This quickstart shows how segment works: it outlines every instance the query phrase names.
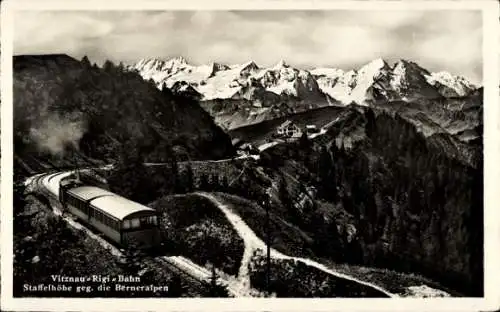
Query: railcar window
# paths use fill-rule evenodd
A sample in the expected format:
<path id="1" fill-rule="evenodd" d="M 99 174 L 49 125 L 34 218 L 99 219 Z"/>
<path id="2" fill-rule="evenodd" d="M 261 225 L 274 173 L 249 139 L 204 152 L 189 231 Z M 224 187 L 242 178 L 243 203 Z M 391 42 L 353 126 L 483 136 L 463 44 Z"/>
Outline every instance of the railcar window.
<path id="1" fill-rule="evenodd" d="M 148 225 L 156 225 L 156 217 L 154 216 L 147 216 L 149 217 L 144 217 L 140 219 L 141 226 Z"/>
<path id="2" fill-rule="evenodd" d="M 129 229 L 131 226 L 130 220 L 124 220 L 123 224 L 123 228 L 125 229 Z"/>
<path id="3" fill-rule="evenodd" d="M 132 219 L 131 222 L 131 227 L 134 228 L 138 228 L 140 227 L 140 223 L 139 219 L 135 218 L 136 219 Z"/>
<path id="4" fill-rule="evenodd" d="M 76 205 L 75 198 L 71 197 L 70 197 L 71 201 L 70 199 L 70 204 L 74 207 L 76 208 L 77 207 Z"/>

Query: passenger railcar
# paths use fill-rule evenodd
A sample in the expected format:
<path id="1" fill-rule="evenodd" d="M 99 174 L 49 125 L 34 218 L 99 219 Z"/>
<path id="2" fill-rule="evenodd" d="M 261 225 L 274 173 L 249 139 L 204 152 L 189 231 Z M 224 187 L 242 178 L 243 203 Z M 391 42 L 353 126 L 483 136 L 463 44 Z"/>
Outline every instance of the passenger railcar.
<path id="1" fill-rule="evenodd" d="M 158 216 L 155 210 L 127 199 L 109 191 L 93 186 L 84 185 L 80 182 L 63 180 L 60 184 L 59 198 L 63 206 L 63 208 L 98 230 L 109 239 L 123 246 L 128 246 L 133 245 L 140 248 L 147 248 L 155 246 L 159 243 L 159 238 Z"/>

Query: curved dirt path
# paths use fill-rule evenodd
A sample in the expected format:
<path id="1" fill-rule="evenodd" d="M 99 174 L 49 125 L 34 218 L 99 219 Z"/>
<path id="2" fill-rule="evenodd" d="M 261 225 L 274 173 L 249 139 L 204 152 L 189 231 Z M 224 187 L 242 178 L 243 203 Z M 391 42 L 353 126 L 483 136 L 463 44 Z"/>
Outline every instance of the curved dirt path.
<path id="1" fill-rule="evenodd" d="M 265 252 L 267 247 L 266 245 L 253 231 L 244 221 L 240 216 L 236 214 L 226 205 L 221 202 L 212 194 L 204 192 L 194 192 L 198 195 L 207 198 L 217 206 L 225 215 L 228 220 L 233 226 L 243 240 L 245 248 L 238 276 L 238 279 L 242 285 L 242 287 L 250 287 L 250 284 L 248 268 L 252 255 L 255 250 L 260 249 Z M 324 265 L 309 259 L 289 256 L 283 254 L 271 247 L 271 252 L 270 254 L 272 258 L 281 259 L 292 260 L 303 263 L 307 265 L 318 269 L 334 276 L 352 281 L 370 287 L 379 291 L 390 297 L 399 297 L 399 296 L 368 282 L 362 281 L 356 278 L 333 271 Z"/>

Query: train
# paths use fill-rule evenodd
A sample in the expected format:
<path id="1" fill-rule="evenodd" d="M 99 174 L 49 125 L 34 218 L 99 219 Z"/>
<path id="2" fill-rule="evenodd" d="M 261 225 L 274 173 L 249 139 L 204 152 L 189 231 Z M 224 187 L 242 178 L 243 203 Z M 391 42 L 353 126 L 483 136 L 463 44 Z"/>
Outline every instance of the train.
<path id="1" fill-rule="evenodd" d="M 156 210 L 140 204 L 102 188 L 86 184 L 70 173 L 48 175 L 42 183 L 48 191 L 56 196 L 65 211 L 69 212 L 84 224 L 89 225 L 111 241 L 122 247 L 132 247 L 142 249 L 147 249 L 155 247 L 161 243 L 159 225 L 159 216 Z"/>

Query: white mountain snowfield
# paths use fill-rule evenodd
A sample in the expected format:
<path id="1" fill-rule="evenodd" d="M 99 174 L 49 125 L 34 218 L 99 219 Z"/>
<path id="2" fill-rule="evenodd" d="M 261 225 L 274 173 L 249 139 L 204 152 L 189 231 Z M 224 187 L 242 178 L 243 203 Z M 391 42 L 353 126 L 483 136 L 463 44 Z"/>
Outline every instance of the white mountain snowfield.
<path id="1" fill-rule="evenodd" d="M 440 83 L 450 88 L 456 92 L 460 96 L 465 96 L 478 87 L 476 86 L 463 77 L 459 76 L 455 76 L 445 71 L 441 71 L 436 73 L 432 73 L 426 77 L 429 83 L 433 85 Z"/>
<path id="2" fill-rule="evenodd" d="M 257 100 L 253 95 L 255 90 L 279 96 L 286 96 L 316 101 L 326 99 L 329 103 L 333 99 L 345 105 L 354 102 L 363 105 L 375 100 L 411 100 L 420 98 L 457 97 L 465 96 L 478 88 L 465 78 L 444 71 L 432 73 L 413 62 L 404 60 L 399 60 L 392 66 L 382 59 L 376 59 L 357 69 L 346 71 L 335 68 L 317 68 L 309 71 L 292 67 L 282 60 L 272 67 L 262 68 L 252 61 L 241 64 L 226 65 L 213 62 L 207 65 L 191 65 L 182 56 L 167 60 L 162 60 L 154 58 L 143 59 L 128 69 L 138 71 L 145 80 L 153 79 L 159 89 L 164 85 L 170 89 L 176 82 L 186 82 L 201 94 L 201 100 L 245 98 L 251 100 Z"/>
<path id="3" fill-rule="evenodd" d="M 344 71 L 340 69 L 322 68 L 315 69 L 311 72 L 318 82 L 321 89 L 332 97 L 347 105 L 353 102 L 362 104 L 368 100 L 373 100 L 373 89 L 377 89 L 387 100 L 410 100 L 418 98 L 436 98 L 440 96 L 451 97 L 466 96 L 478 88 L 465 78 L 442 71 L 437 73 L 432 73 L 413 62 L 402 60 L 398 61 L 392 67 L 382 59 L 376 59 L 356 70 Z"/>
<path id="4" fill-rule="evenodd" d="M 238 98 L 252 99 L 252 90 L 267 91 L 277 95 L 284 95 L 303 98 L 322 98 L 326 101 L 326 97 L 321 91 L 317 83 L 309 71 L 292 68 L 282 60 L 270 68 L 260 68 L 252 61 L 241 64 L 229 65 L 214 63 L 196 66 L 188 64 L 184 58 L 178 57 L 165 61 L 154 59 L 143 59 L 129 69 L 139 70 L 139 72 L 145 80 L 153 79 L 159 88 L 166 87 L 171 88 L 177 82 L 186 82 L 202 95 L 202 100 Z"/>

